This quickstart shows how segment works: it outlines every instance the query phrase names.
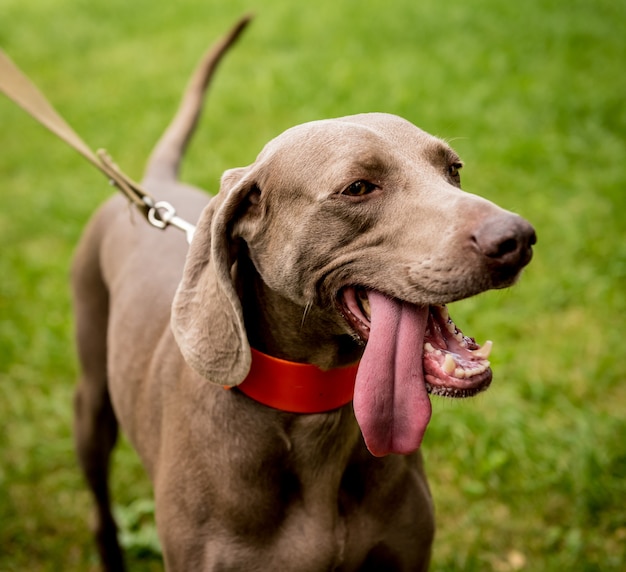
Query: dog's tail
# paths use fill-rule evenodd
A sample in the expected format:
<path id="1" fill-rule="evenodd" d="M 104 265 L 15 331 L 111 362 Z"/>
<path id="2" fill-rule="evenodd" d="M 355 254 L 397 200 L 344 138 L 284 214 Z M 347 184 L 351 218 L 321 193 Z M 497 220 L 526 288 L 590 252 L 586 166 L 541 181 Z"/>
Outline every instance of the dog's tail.
<path id="1" fill-rule="evenodd" d="M 228 34 L 206 52 L 193 74 L 184 93 L 178 109 L 173 119 L 155 146 L 148 160 L 145 172 L 144 179 L 148 179 L 164 181 L 173 181 L 178 179 L 181 160 L 192 136 L 201 114 L 205 92 L 223 56 L 238 38 L 251 19 L 251 15 L 246 15 L 237 22 Z"/>

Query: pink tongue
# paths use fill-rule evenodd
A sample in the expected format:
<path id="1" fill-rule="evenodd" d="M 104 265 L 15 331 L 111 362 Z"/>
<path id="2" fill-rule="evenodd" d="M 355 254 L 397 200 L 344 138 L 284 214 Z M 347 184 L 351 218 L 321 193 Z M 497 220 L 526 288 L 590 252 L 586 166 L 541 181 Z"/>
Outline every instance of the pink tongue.
<path id="1" fill-rule="evenodd" d="M 383 456 L 391 453 L 408 454 L 419 448 L 432 412 L 424 380 L 422 363 L 424 334 L 428 317 L 428 308 L 409 304 L 391 299 L 377 292 L 371 290 L 368 294 L 371 310 L 371 327 L 369 339 L 357 373 L 354 398 L 354 411 L 368 448 L 374 456 Z"/>

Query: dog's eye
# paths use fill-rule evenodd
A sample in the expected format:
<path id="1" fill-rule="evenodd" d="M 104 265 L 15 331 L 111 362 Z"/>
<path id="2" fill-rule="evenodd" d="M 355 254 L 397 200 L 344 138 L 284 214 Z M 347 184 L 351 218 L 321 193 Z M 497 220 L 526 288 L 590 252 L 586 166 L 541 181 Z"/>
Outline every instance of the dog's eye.
<path id="1" fill-rule="evenodd" d="M 448 167 L 448 174 L 451 178 L 455 180 L 459 180 L 460 178 L 460 172 L 459 172 L 463 165 L 463 164 L 459 162 L 451 163 Z"/>
<path id="2" fill-rule="evenodd" d="M 350 196 L 355 197 L 360 197 L 368 194 L 372 192 L 378 188 L 375 184 L 364 180 L 359 180 L 352 183 L 346 188 L 342 192 L 341 194 Z"/>

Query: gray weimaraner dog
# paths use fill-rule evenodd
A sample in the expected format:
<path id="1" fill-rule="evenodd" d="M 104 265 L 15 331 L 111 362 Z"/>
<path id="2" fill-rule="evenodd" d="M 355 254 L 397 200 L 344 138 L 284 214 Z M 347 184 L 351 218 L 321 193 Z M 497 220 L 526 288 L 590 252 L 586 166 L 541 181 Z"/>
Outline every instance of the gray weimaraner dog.
<path id="1" fill-rule="evenodd" d="M 124 199 L 115 196 L 92 218 L 78 247 L 73 272 L 78 344 L 82 373 L 76 396 L 76 438 L 79 457 L 97 504 L 96 538 L 105 570 L 122 570 L 123 562 L 109 505 L 107 473 L 119 423 L 141 458 L 154 485 L 157 527 L 168 571 L 414 571 L 428 568 L 434 528 L 433 508 L 419 449 L 431 412 L 428 393 L 463 398 L 485 389 L 491 381 L 487 348 L 461 333 L 448 316 L 445 303 L 513 284 L 533 253 L 534 229 L 522 218 L 460 188 L 460 159 L 448 145 L 397 116 L 376 113 L 312 122 L 289 129 L 266 145 L 253 165 L 226 171 L 215 199 L 177 181 L 178 167 L 201 107 L 201 99 L 216 61 L 240 31 L 242 24 L 201 63 L 171 126 L 153 152 L 144 181 L 146 189 L 176 205 L 181 216 L 198 222 L 191 246 L 175 231 L 162 232 L 131 218 Z M 299 382 L 308 397 L 276 398 L 264 393 L 291 391 Z M 258 378 L 249 391 L 243 391 L 249 376 Z"/>

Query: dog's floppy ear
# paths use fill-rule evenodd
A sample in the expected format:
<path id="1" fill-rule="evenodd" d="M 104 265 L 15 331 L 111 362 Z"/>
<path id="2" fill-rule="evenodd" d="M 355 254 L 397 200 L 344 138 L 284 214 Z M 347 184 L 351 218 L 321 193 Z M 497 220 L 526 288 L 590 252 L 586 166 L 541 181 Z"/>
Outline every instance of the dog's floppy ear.
<path id="1" fill-rule="evenodd" d="M 211 382 L 226 386 L 236 385 L 244 380 L 250 370 L 251 354 L 245 328 L 242 308 L 231 276 L 234 254 L 230 234 L 232 223 L 241 210 L 253 185 L 247 168 L 229 170 L 223 176 L 219 193 L 203 211 L 187 256 L 182 279 L 175 294 L 172 310 L 171 326 L 176 340 L 186 362 L 198 373 Z"/>

